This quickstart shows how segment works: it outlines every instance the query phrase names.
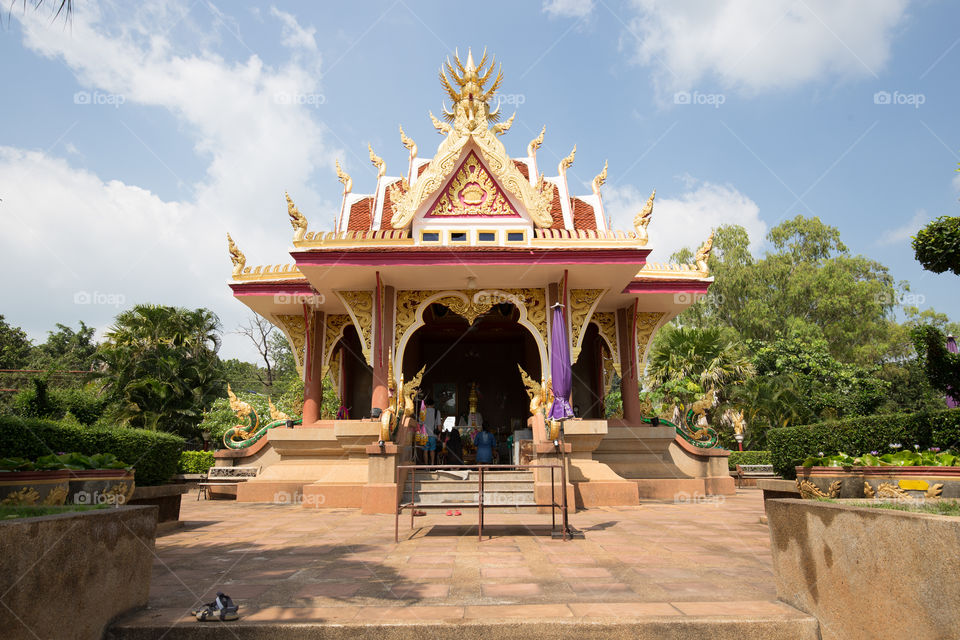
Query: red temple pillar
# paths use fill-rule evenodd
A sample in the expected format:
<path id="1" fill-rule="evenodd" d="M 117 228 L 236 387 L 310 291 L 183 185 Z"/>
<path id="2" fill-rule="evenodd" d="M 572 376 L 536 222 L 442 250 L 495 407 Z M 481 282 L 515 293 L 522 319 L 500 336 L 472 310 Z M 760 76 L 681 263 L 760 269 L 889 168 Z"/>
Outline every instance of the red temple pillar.
<path id="1" fill-rule="evenodd" d="M 624 420 L 627 424 L 639 426 L 642 415 L 641 406 L 639 398 L 639 373 L 637 369 L 637 349 L 635 333 L 635 309 L 633 303 L 630 306 L 617 310 L 618 332 L 620 346 L 621 374 L 621 391 Z"/>
<path id="2" fill-rule="evenodd" d="M 322 403 L 322 375 L 323 339 L 325 327 L 324 314 L 320 311 L 308 310 L 307 338 L 304 353 L 304 401 L 302 415 L 304 426 L 315 424 L 320 419 Z"/>
<path id="3" fill-rule="evenodd" d="M 371 402 L 372 408 L 386 409 L 389 404 L 389 357 L 393 350 L 393 342 L 394 288 L 390 286 L 380 288 L 382 299 L 375 301 L 375 328 L 373 362 L 372 398 Z"/>

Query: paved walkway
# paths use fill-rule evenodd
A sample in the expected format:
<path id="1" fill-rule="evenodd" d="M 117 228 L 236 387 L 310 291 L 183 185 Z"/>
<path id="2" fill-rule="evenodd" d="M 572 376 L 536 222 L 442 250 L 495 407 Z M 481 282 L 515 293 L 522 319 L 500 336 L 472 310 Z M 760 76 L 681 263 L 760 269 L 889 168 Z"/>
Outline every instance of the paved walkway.
<path id="1" fill-rule="evenodd" d="M 354 510 L 317 510 L 290 506 L 195 500 L 193 494 L 184 497 L 181 515 L 186 527 L 157 539 L 149 609 L 123 621 L 126 626 L 195 624 L 187 611 L 222 590 L 239 603 L 246 622 L 372 622 L 502 620 L 516 617 L 547 620 L 670 616 L 797 616 L 798 612 L 776 601 L 767 526 L 760 523 L 763 502 L 759 490 L 743 489 L 737 496 L 687 504 L 646 503 L 637 507 L 589 509 L 570 515 L 571 522 L 586 538 L 567 542 L 550 539 L 550 515 L 487 514 L 485 532 L 493 536 L 478 543 L 474 520 L 466 514 L 458 518 L 430 510 L 411 533 L 408 518 L 401 518 L 401 543 L 394 543 L 394 516 L 365 516 Z"/>

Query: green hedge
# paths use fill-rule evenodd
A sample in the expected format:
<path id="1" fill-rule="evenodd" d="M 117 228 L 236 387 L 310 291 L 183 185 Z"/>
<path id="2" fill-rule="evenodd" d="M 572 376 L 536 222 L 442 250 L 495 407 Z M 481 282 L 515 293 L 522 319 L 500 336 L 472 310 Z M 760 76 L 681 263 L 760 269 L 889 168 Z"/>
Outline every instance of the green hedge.
<path id="1" fill-rule="evenodd" d="M 735 470 L 736 465 L 767 465 L 772 464 L 771 459 L 771 451 L 766 451 L 759 450 L 755 451 L 731 451 L 728 461 L 728 466 L 730 470 Z"/>
<path id="2" fill-rule="evenodd" d="M 215 464 L 214 453 L 211 451 L 183 451 L 180 456 L 178 467 L 178 473 L 189 473 L 194 474 L 199 473 L 204 474 Z"/>
<path id="3" fill-rule="evenodd" d="M 52 453 L 67 452 L 77 452 L 87 455 L 110 453 L 135 467 L 135 482 L 141 486 L 163 484 L 175 474 L 184 442 L 182 438 L 168 433 L 126 428 L 87 427 L 74 423 L 25 418 L 3 415 L 0 419 L 0 457 L 18 457 L 33 459 Z"/>
<path id="4" fill-rule="evenodd" d="M 960 408 L 942 411 L 905 414 L 886 414 L 855 417 L 838 421 L 802 426 L 770 429 L 766 438 L 772 455 L 772 463 L 776 472 L 786 478 L 795 478 L 795 469 L 807 456 L 842 452 L 855 457 L 875 450 L 881 453 L 891 452 L 890 444 L 900 444 L 904 448 L 913 448 L 916 444 L 922 449 L 937 447 L 944 449 L 960 449 Z"/>

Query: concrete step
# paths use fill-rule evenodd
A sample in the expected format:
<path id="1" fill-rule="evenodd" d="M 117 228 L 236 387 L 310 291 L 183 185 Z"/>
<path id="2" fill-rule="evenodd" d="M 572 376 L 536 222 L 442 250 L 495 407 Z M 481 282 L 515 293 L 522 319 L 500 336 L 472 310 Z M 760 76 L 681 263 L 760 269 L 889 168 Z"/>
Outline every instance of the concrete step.
<path id="1" fill-rule="evenodd" d="M 527 480 L 532 482 L 534 477 L 533 471 L 484 471 L 484 483 L 495 479 L 502 481 L 512 480 L 521 481 Z M 455 481 L 461 479 L 450 472 L 432 471 L 426 472 L 417 470 L 416 475 L 418 483 L 423 479 Z M 464 480 L 476 482 L 479 480 L 479 471 L 468 471 L 468 475 Z M 408 471 L 407 475 L 408 479 L 412 478 L 414 474 Z"/>
<path id="2" fill-rule="evenodd" d="M 572 616 L 565 605 L 531 604 L 529 617 L 516 617 L 517 606 L 455 606 L 362 607 L 348 606 L 323 609 L 271 607 L 257 611 L 241 609 L 239 621 L 200 623 L 184 615 L 183 609 L 144 610 L 125 617 L 111 626 L 106 635 L 107 640 L 195 640 L 221 638 L 242 640 L 399 640 L 455 637 L 459 640 L 517 640 L 535 637 L 592 640 L 603 638 L 630 638 L 634 640 L 675 640 L 708 638 L 746 640 L 818 640 L 820 636 L 817 619 L 783 605 L 783 613 L 746 613 L 738 615 L 683 615 L 679 613 L 642 615 L 654 605 L 670 606 L 665 603 L 636 603 L 636 613 L 630 614 L 630 603 L 607 605 L 599 603 L 589 605 L 596 612 L 589 617 Z M 603 606 L 620 611 L 615 617 L 602 615 Z M 553 609 L 566 610 L 567 614 L 551 613 Z"/>

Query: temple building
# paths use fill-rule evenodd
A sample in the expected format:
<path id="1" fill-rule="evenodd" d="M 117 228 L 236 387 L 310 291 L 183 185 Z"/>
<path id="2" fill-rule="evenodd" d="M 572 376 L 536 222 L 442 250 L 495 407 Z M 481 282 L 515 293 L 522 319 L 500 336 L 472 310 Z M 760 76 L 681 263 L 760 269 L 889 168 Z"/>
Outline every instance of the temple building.
<path id="1" fill-rule="evenodd" d="M 335 231 L 310 231 L 307 218 L 287 195 L 289 221 L 293 228 L 291 265 L 248 267 L 241 246 L 255 239 L 228 236 L 235 298 L 282 330 L 289 341 L 305 384 L 302 423 L 245 433 L 216 454 L 220 466 L 258 466 L 258 476 L 236 489 L 239 501 L 296 500 L 318 507 L 361 507 L 367 512 L 393 512 L 397 500 L 396 465 L 409 461 L 409 433 L 402 427 L 388 438 L 380 433 L 383 411 L 412 413 L 422 397 L 432 397 L 441 413 L 462 428 L 483 421 L 501 442 L 528 440 L 527 459 L 555 459 L 556 447 L 546 438 L 540 395 L 550 376 L 552 334 L 562 329 L 567 337 L 574 380 L 571 401 L 579 416 L 563 426 L 570 499 L 580 506 L 636 504 L 640 498 L 671 498 L 681 491 L 689 495 L 733 492 L 724 450 L 701 447 L 671 427 L 645 421 L 639 395 L 648 350 L 657 330 L 706 292 L 712 281 L 706 263 L 713 237 L 707 228 L 693 266 L 647 262 L 653 243 L 646 232 L 654 209 L 654 194 L 637 214 L 631 231 L 611 229 L 602 198 L 606 164 L 592 182 L 590 193 L 578 194 L 567 178 L 577 147 L 554 168 L 537 161 L 546 128 L 525 146 L 525 155 L 511 158 L 501 140 L 514 122 L 491 107 L 503 77 L 485 54 L 477 65 L 471 55 L 447 63 L 440 79 L 453 108 L 430 120 L 443 138 L 434 154 L 424 157 L 400 127 L 400 141 L 409 152 L 407 166 L 391 177 L 383 160 L 368 149 L 378 177 L 370 193 L 356 193 L 352 178 L 336 163 L 343 194 Z M 335 420 L 320 416 L 324 384 L 333 384 L 346 414 Z M 623 418 L 606 419 L 604 399 L 616 380 L 622 390 Z M 552 326 L 551 307 L 563 304 L 565 327 Z"/>

